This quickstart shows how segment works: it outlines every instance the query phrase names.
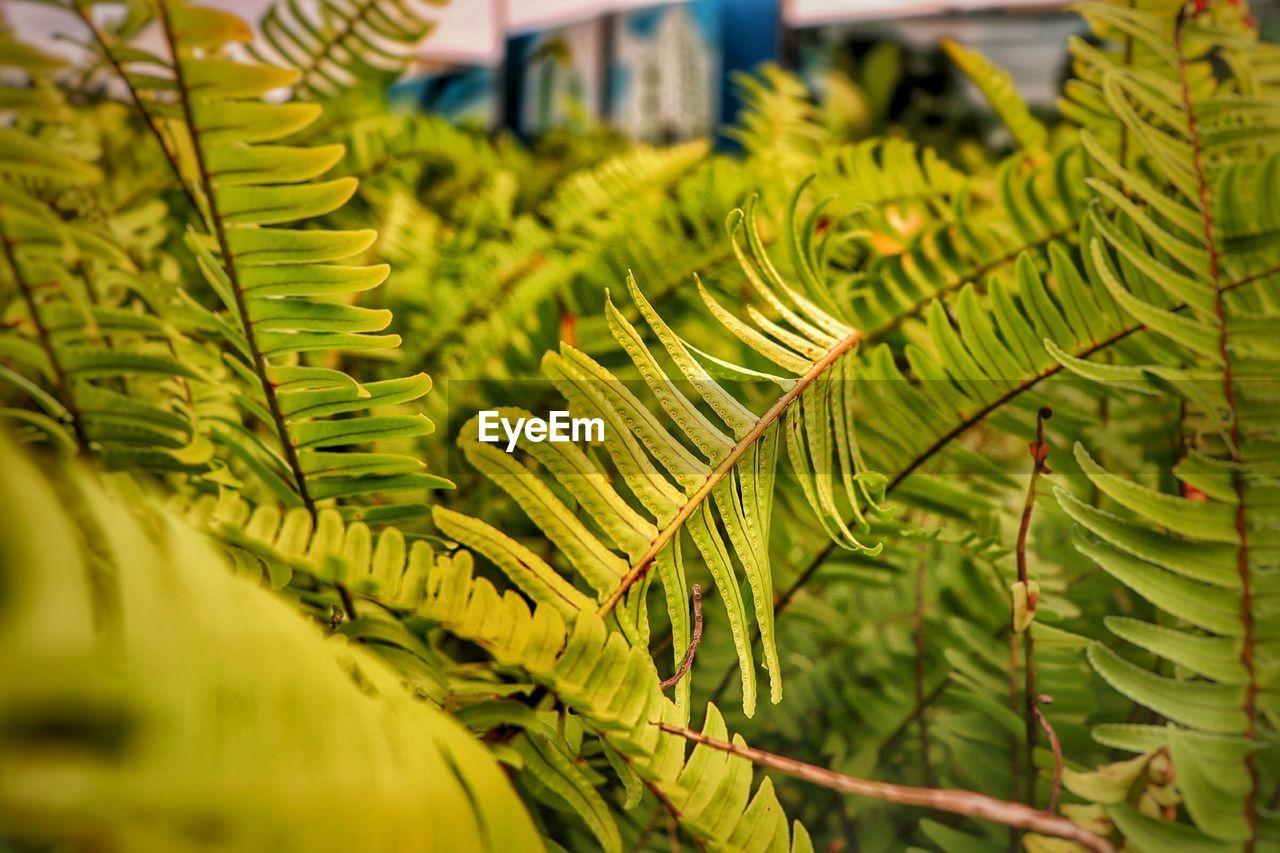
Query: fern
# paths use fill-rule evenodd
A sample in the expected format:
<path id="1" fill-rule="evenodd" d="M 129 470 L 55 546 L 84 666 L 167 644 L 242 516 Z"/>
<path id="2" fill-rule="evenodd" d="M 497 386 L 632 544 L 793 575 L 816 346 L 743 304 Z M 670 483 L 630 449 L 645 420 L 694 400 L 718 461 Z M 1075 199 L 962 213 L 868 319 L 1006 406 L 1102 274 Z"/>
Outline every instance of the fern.
<path id="1" fill-rule="evenodd" d="M 603 367 L 571 346 L 544 358 L 544 370 L 577 414 L 601 417 L 605 423 L 605 445 L 613 466 L 645 508 L 643 516 L 606 483 L 606 473 L 580 451 L 528 448 L 588 512 L 607 537 L 608 545 L 575 518 L 555 494 L 503 453 L 478 442 L 475 421 L 466 426 L 460 442 L 469 460 L 516 498 L 595 590 L 603 614 L 623 603 L 622 628 L 637 640 L 647 638 L 648 622 L 641 599 L 645 578 L 656 563 L 668 601 L 677 664 L 688 645 L 688 602 L 679 538 L 686 530 L 711 570 L 724 601 L 739 654 L 745 709 L 749 715 L 755 704 L 755 674 L 742 595 L 733 566 L 736 559 L 750 582 L 774 703 L 782 696 L 776 654 L 772 641 L 771 582 L 766 545 L 777 451 L 784 441 L 811 502 L 830 536 L 846 547 L 873 552 L 842 519 L 832 481 L 818 472 L 838 465 L 841 496 L 856 510 L 860 501 L 875 500 L 878 477 L 861 465 L 842 388 L 842 357 L 858 343 L 860 335 L 779 279 L 752 223 L 746 229 L 749 247 L 734 246 L 755 289 L 786 321 L 785 327 L 755 311 L 751 325 L 735 317 L 704 293 L 709 306 L 724 327 L 787 373 L 772 375 L 703 356 L 678 338 L 629 280 L 632 299 L 689 386 L 716 415 L 723 427 L 706 418 L 665 372 L 633 326 L 611 302 L 606 307 L 611 330 L 678 431 L 673 434 Z M 582 596 L 568 588 L 553 568 L 487 526 L 437 512 L 436 519 L 446 533 L 501 564 L 535 600 L 582 607 Z M 752 413 L 714 377 L 771 381 L 786 389 L 762 416 Z M 695 457 L 677 435 L 698 449 Z"/>
<path id="2" fill-rule="evenodd" d="M 1046 129 L 1032 114 L 1017 92 L 1010 73 L 994 65 L 979 53 L 949 39 L 944 39 L 941 45 L 950 57 L 970 79 L 990 102 L 1020 147 L 1026 149 L 1039 149 L 1045 146 L 1048 136 Z"/>
<path id="3" fill-rule="evenodd" d="M 312 182 L 342 156 L 340 147 L 309 149 L 269 144 L 313 121 L 320 109 L 307 104 L 271 104 L 251 99 L 297 76 L 268 66 L 237 63 L 193 51 L 221 47 L 246 33 L 239 20 L 191 6 L 161 6 L 163 29 L 175 56 L 173 70 L 182 133 L 191 156 L 184 164 L 202 208 L 209 234 L 188 237 L 206 281 L 222 302 L 223 312 L 210 319 L 222 332 L 228 348 L 226 362 L 248 391 L 243 403 L 272 434 L 271 440 L 228 422 L 218 436 L 279 500 L 314 510 L 318 501 L 440 487 L 446 481 L 418 471 L 419 461 L 394 454 L 340 451 L 368 440 L 425 434 L 432 427 L 421 414 L 333 418 L 419 398 L 431 387 L 425 374 L 363 385 L 340 372 L 299 362 L 297 355 L 318 350 L 363 351 L 397 346 L 397 335 L 372 335 L 390 323 L 390 313 L 326 300 L 374 288 L 386 277 L 386 266 L 342 265 L 373 242 L 373 232 L 332 232 L 273 227 L 331 211 L 345 202 L 355 188 L 352 179 Z M 369 517 L 399 517 L 414 504 L 385 504 L 377 509 L 352 506 L 348 512 Z"/>
<path id="4" fill-rule="evenodd" d="M 608 632 L 602 619 L 588 611 L 578 613 L 570 631 L 553 605 L 544 604 L 532 609 L 515 593 L 499 594 L 487 580 L 472 577 L 472 563 L 465 551 L 449 559 L 437 562 L 427 581 L 428 594 L 419 614 L 482 646 L 501 663 L 518 665 L 579 712 L 585 721 L 670 805 L 684 827 L 716 849 L 812 849 L 805 831 L 797 825 L 793 837 L 768 779 L 750 796 L 751 776 L 749 763 L 729 760 L 706 748 L 696 748 L 686 761 L 684 739 L 658 730 L 654 722 L 683 720 L 682 712 L 662 694 L 649 654 L 628 644 L 621 634 Z M 716 737 L 727 737 L 722 718 L 712 705 L 703 731 Z"/>
<path id="5" fill-rule="evenodd" d="M 288 85 L 296 96 L 305 98 L 330 97 L 361 82 L 397 74 L 405 69 L 413 59 L 413 51 L 433 29 L 417 0 L 280 0 L 271 5 L 259 23 L 263 41 L 251 47 L 256 58 L 266 63 L 283 64 L 298 70 L 297 79 Z"/>
<path id="6" fill-rule="evenodd" d="M 6 125 L 0 132 L 1 407 L 23 443 L 45 440 L 115 470 L 105 490 L 54 460 L 6 469 L 5 566 L 18 565 L 0 645 L 18 697 L 71 698 L 0 704 L 2 738 L 44 763 L 22 735 L 33 727 L 133 784 L 95 800 L 37 798 L 0 790 L 6 837 L 38 845 L 91 825 L 101 843 L 166 847 L 213 820 L 231 842 L 330 843 L 394 844 L 384 827 L 407 825 L 436 846 L 657 850 L 663 826 L 711 849 L 809 849 L 808 837 L 853 839 L 860 849 L 1026 847 L 1265 849 L 1276 842 L 1273 482 L 1277 195 L 1276 100 L 1280 51 L 1259 41 L 1241 6 L 1083 3 L 1095 40 L 1075 39 L 1059 124 L 1031 115 L 1006 74 L 966 48 L 948 48 L 1009 128 L 1019 149 L 1002 159 L 961 138 L 933 150 L 908 110 L 881 137 L 855 142 L 859 91 L 837 86 L 821 104 L 797 77 L 772 67 L 746 83 L 741 156 L 709 155 L 706 146 L 638 147 L 599 127 L 554 135 L 527 149 L 393 109 L 366 94 L 408 60 L 424 19 L 415 5 L 276 5 L 258 38 L 235 16 L 182 3 L 132 4 L 123 20 L 76 3 L 99 59 L 67 68 L 3 37 Z M 605 440 L 589 445 L 530 443 L 511 455 L 480 441 L 472 407 L 520 418 L 560 397 L 573 414 L 605 420 Z M 184 743 L 228 745 L 195 768 L 95 747 L 118 711 L 135 737 L 161 738 L 151 720 L 181 718 Z M 424 404 L 472 463 L 445 504 L 420 501 L 452 460 L 417 406 Z M 295 743 L 315 757 L 325 810 L 274 783 L 297 767 Z M 183 693 L 251 696 L 223 718 L 163 690 L 170 681 Z M 242 796 L 217 786 L 244 744 L 258 775 Z M 750 761 L 828 788 L 755 785 Z M 347 768 L 350 738 L 399 760 Z M 510 396 L 541 354 L 544 378 L 523 401 Z M 941 809 L 926 819 L 840 792 Z M 216 647 L 244 659 L 234 678 L 202 651 Z M 451 381 L 448 408 L 429 388 L 420 368 Z M 758 712 L 757 660 L 767 672 L 773 708 Z M 388 48 L 366 65 L 350 47 L 363 39 Z M 78 643 L 66 682 L 50 662 Z M 158 53 L 135 37 L 150 23 L 162 37 Z M 339 776 L 375 793 L 331 794 Z M 277 689 L 312 705 L 282 713 Z M 129 664 L 106 671 L 81 650 Z M 56 708 L 107 708 L 91 720 Z"/>
<path id="7" fill-rule="evenodd" d="M 99 454 L 107 465 L 129 468 L 181 469 L 200 464 L 208 453 L 193 424 L 187 382 L 198 376 L 175 356 L 182 334 L 148 311 L 132 283 L 139 270 L 112 230 L 77 213 L 94 199 L 104 178 L 97 164 L 84 162 L 74 147 L 13 126 L 0 131 L 0 243 L 3 247 L 4 299 L 16 333 L 0 340 L 0 349 L 9 365 L 0 365 L 0 376 L 34 401 L 39 410 L 6 408 L 4 413 L 26 425 L 33 437 L 43 437 L 69 449 Z M 9 68 L 38 75 L 49 66 L 38 54 L 15 52 L 20 65 Z M 71 108 L 46 91 L 46 108 L 37 114 L 59 117 Z"/>
<path id="8" fill-rule="evenodd" d="M 542 849 L 532 821 L 494 759 L 474 737 L 438 707 L 407 696 L 395 673 L 364 650 L 322 635 L 285 603 L 229 573 L 222 557 L 194 530 L 130 494 L 114 495 L 73 466 L 56 466 L 44 476 L 5 440 L 0 489 L 5 602 L 25 605 L 0 631 L 0 660 L 13 679 L 0 702 L 7 781 L 4 803 L 6 839 L 33 845 L 68 837 L 99 844 L 194 849 L 212 842 L 234 847 L 351 844 L 367 849 L 399 849 L 407 834 L 433 847 Z M 123 664 L 104 672 L 103 656 Z"/>
<path id="9" fill-rule="evenodd" d="M 788 837 L 786 821 L 766 780 L 748 806 L 747 795 L 751 777 L 746 764 L 713 759 L 707 750 L 698 750 L 685 762 L 683 739 L 658 731 L 653 722 L 688 719 L 660 690 L 657 675 L 646 652 L 608 630 L 587 599 L 535 598 L 533 609 L 515 591 L 499 592 L 488 580 L 474 576 L 474 561 L 466 550 L 443 555 L 422 539 L 410 542 L 396 528 L 388 528 L 375 539 L 362 521 L 344 524 L 336 512 L 325 511 L 313 530 L 310 516 L 298 508 L 285 515 L 266 507 L 253 510 L 241 501 L 194 508 L 194 517 L 208 519 L 226 540 L 267 563 L 304 571 L 328 583 L 346 585 L 354 592 L 411 617 L 429 620 L 482 647 L 502 665 L 519 667 L 569 705 L 671 809 L 690 833 L 717 848 L 742 849 L 749 839 L 767 850 Z M 552 745 L 542 745 L 532 759 L 537 769 L 525 768 L 545 781 L 555 774 L 577 789 L 560 795 L 590 802 L 598 815 L 597 795 L 586 793 Z M 419 644 L 384 621 L 375 628 L 353 623 L 348 635 L 376 640 L 374 648 L 405 668 L 404 647 Z M 482 530 L 480 523 L 441 509 L 437 518 L 453 529 Z M 616 830 L 606 829 L 612 818 L 589 819 L 602 846 L 613 850 Z M 726 733 L 714 707 L 710 709 L 706 730 L 721 738 Z M 498 711 L 478 706 L 466 716 L 473 721 Z M 807 837 L 798 826 L 793 849 L 806 849 Z M 533 745 L 522 741 L 515 748 L 528 759 Z M 544 731 L 525 721 L 533 740 Z M 507 723 L 513 711 L 506 710 L 502 718 Z M 411 665 L 421 672 L 421 660 Z"/>
<path id="10" fill-rule="evenodd" d="M 1274 711 L 1268 687 L 1275 665 L 1262 624 L 1269 606 L 1267 506 L 1259 491 L 1269 479 L 1265 459 L 1272 438 L 1265 392 L 1251 380 L 1269 373 L 1270 349 L 1253 346 L 1252 323 L 1274 312 L 1271 291 L 1231 295 L 1230 270 L 1248 266 L 1248 252 L 1226 252 L 1217 226 L 1223 211 L 1210 192 L 1227 152 L 1240 158 L 1234 139 L 1256 138 L 1252 162 L 1236 159 L 1231 168 L 1267 174 L 1266 126 L 1240 120 L 1241 134 L 1220 142 L 1199 120 L 1235 99 L 1235 78 L 1217 82 L 1203 75 L 1204 53 L 1188 46 L 1201 34 L 1197 17 L 1180 14 L 1173 21 L 1149 15 L 1128 15 L 1116 24 L 1142 38 L 1172 26 L 1172 49 L 1162 53 L 1163 73 L 1139 90 L 1110 68 L 1101 77 L 1101 90 L 1132 139 L 1133 155 L 1150 163 L 1155 183 L 1138 184 L 1142 199 L 1161 219 L 1122 197 L 1114 197 L 1113 227 L 1102 227 L 1089 245 L 1094 270 L 1123 310 L 1171 343 L 1179 358 L 1161 363 L 1132 365 L 1123 374 L 1137 390 L 1181 396 L 1203 422 L 1201 437 L 1171 472 L 1184 486 L 1183 496 L 1164 495 L 1107 471 L 1081 446 L 1076 454 L 1087 478 L 1114 503 L 1114 511 L 1091 508 L 1061 490 L 1058 499 L 1081 527 L 1076 547 L 1169 618 L 1164 624 L 1128 619 L 1108 619 L 1108 628 L 1123 640 L 1172 661 L 1191 677 L 1176 680 L 1153 674 L 1097 643 L 1090 649 L 1091 664 L 1114 688 L 1170 720 L 1170 726 L 1152 731 L 1179 769 L 1179 786 L 1196 829 L 1215 841 L 1265 845 L 1276 838 L 1277 827 L 1259 807 L 1259 769 L 1266 761 L 1261 728 Z M 1154 840 L 1168 833 L 1120 807 L 1108 810 L 1134 838 Z M 1187 300 L 1190 311 L 1177 315 L 1158 307 L 1168 297 Z M 1250 62 L 1250 46 L 1239 43 L 1233 65 Z M 1197 731 L 1229 736 L 1217 744 L 1195 739 Z M 1163 157 L 1172 147 L 1187 153 L 1177 166 Z M 1249 200 L 1235 197 L 1228 186 L 1227 204 L 1237 210 Z M 1133 256 L 1142 249 L 1159 259 L 1159 267 Z M 1113 175 L 1124 167 L 1104 155 L 1100 157 Z M 1243 312 L 1252 320 L 1237 325 Z"/>

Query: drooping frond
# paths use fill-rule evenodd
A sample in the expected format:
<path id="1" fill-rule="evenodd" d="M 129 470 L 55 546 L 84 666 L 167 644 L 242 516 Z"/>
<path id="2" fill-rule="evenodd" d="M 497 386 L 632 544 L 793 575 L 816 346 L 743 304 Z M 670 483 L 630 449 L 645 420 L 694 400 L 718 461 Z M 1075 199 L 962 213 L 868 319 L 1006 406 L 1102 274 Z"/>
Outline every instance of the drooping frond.
<path id="1" fill-rule="evenodd" d="M 642 604 L 651 569 L 656 566 L 667 597 L 677 664 L 688 646 L 688 596 L 680 539 L 686 534 L 709 567 L 725 605 L 739 658 L 747 714 L 755 706 L 755 674 L 745 606 L 735 567 L 747 576 L 775 703 L 782 694 L 772 633 L 772 581 L 767 548 L 777 453 L 785 446 L 807 497 L 830 536 L 845 547 L 875 552 L 854 531 L 866 523 L 845 524 L 844 514 L 875 503 L 881 480 L 859 458 L 844 366 L 862 335 L 781 280 L 760 241 L 754 220 L 743 230 L 741 214 L 731 220 L 732 239 L 750 284 L 778 321 L 751 307 L 748 321 L 737 318 L 703 291 L 712 314 L 729 331 L 783 372 L 776 374 L 749 369 L 710 356 L 679 338 L 628 278 L 631 300 L 679 372 L 669 374 L 637 329 L 610 300 L 605 307 L 608 325 L 674 430 L 597 361 L 568 345 L 544 357 L 543 369 L 575 416 L 602 420 L 608 469 L 571 445 L 531 444 L 524 448 L 586 510 L 599 534 L 578 519 L 547 484 L 507 453 L 481 441 L 479 420 L 470 421 L 459 441 L 470 462 L 510 493 L 561 551 L 571 567 L 589 583 L 604 615 L 623 605 L 618 621 L 635 643 L 647 641 L 649 620 Z M 489 526 L 437 511 L 436 521 L 448 535 L 497 562 L 537 601 L 563 599 L 565 606 L 580 606 L 581 594 L 566 584 L 557 570 Z M 783 391 L 763 415 L 751 411 L 720 382 L 725 379 L 778 385 Z M 635 504 L 608 482 L 614 471 L 634 497 Z M 508 409 L 503 415 L 515 420 L 528 414 Z M 714 413 L 714 420 L 704 415 L 695 399 Z M 748 246 L 738 245 L 739 231 L 745 231 Z M 688 686 L 678 688 L 682 707 Z"/>
<path id="2" fill-rule="evenodd" d="M 370 79 L 381 83 L 405 70 L 414 58 L 414 51 L 435 27 L 422 4 L 441 5 L 447 0 L 275 0 L 259 22 L 262 41 L 252 43 L 251 52 L 262 62 L 293 67 L 298 73 L 296 80 L 288 84 L 295 96 L 308 99 L 333 96 Z"/>
<path id="3" fill-rule="evenodd" d="M 519 666 L 576 710 L 594 731 L 624 758 L 625 763 L 668 802 L 683 827 L 715 849 L 811 851 L 807 834 L 798 823 L 792 834 L 768 778 L 751 794 L 751 764 L 727 758 L 708 749 L 697 748 L 686 758 L 684 739 L 659 730 L 657 721 L 677 723 L 687 716 L 663 694 L 647 650 L 630 645 L 623 635 L 609 632 L 603 619 L 588 610 L 577 613 L 570 627 L 550 604 L 531 609 L 516 593 L 499 594 L 487 580 L 473 577 L 470 556 L 462 551 L 450 559 L 438 561 L 427 578 L 428 595 L 418 614 L 479 645 L 499 662 Z M 704 733 L 727 739 L 725 723 L 715 706 L 708 706 Z"/>
<path id="4" fill-rule="evenodd" d="M 724 760 L 697 748 L 686 760 L 684 740 L 660 731 L 655 723 L 685 721 L 689 716 L 663 694 L 649 653 L 610 629 L 585 596 L 544 599 L 533 577 L 512 579 L 536 600 L 532 608 L 517 591 L 499 592 L 489 580 L 474 575 L 474 561 L 466 550 L 442 555 L 424 540 L 409 541 L 393 527 L 374 536 L 363 522 L 344 524 L 337 514 L 326 510 L 313 528 L 310 516 L 298 508 L 283 515 L 267 506 L 252 511 L 240 500 L 194 508 L 227 540 L 270 565 L 287 566 L 330 583 L 338 583 L 398 614 L 436 624 L 482 648 L 500 664 L 519 668 L 572 708 L 617 756 L 620 763 L 668 803 L 683 828 L 715 849 L 809 850 L 807 834 L 797 823 L 791 842 L 786 821 L 767 779 L 750 799 L 750 764 Z M 423 661 L 405 658 L 420 644 L 398 623 L 374 617 L 342 627 L 351 637 L 369 636 L 375 651 L 406 670 L 421 674 Z M 525 768 L 547 783 L 552 773 L 568 778 L 572 773 L 556 759 L 553 745 L 543 744 L 532 757 L 537 769 Z M 448 528 L 475 531 L 466 538 L 502 535 L 473 519 L 441 509 L 437 517 Z M 591 806 L 595 816 L 586 816 L 605 849 L 613 849 L 612 819 Z M 727 738 L 724 722 L 715 706 L 708 706 L 706 731 Z M 535 573 L 541 560 L 508 540 L 506 546 Z M 507 707 L 501 719 L 534 732 L 542 731 Z M 589 806 L 596 794 L 579 788 L 562 792 Z M 500 710 L 479 706 L 462 717 L 471 721 Z M 524 753 L 537 745 L 520 742 L 515 747 Z M 548 575 L 548 588 L 565 583 Z"/>

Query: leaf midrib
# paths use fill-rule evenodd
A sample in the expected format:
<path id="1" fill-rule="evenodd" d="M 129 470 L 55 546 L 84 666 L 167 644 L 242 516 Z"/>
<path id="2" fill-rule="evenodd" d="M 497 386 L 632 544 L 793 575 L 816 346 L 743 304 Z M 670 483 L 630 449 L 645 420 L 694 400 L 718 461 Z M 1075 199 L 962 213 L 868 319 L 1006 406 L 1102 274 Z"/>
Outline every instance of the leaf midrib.
<path id="1" fill-rule="evenodd" d="M 309 493 L 297 450 L 290 438 L 274 385 L 267 374 L 267 360 L 256 340 L 256 332 L 249 318 L 248 308 L 239 278 L 234 255 L 231 251 L 222 216 L 218 208 L 210 176 L 205 162 L 199 130 L 195 121 L 183 70 L 183 64 L 173 32 L 171 19 L 165 0 L 158 3 L 164 36 L 173 57 L 175 80 L 185 121 L 192 138 L 192 145 L 202 187 L 236 305 L 241 327 L 252 357 L 254 371 L 267 402 L 279 443 L 289 466 L 300 498 L 313 518 L 316 514 L 315 503 Z"/>
<path id="2" fill-rule="evenodd" d="M 863 339 L 861 331 L 854 331 L 831 347 L 810 369 L 759 418 L 749 432 L 735 444 L 699 487 L 680 508 L 673 519 L 659 533 L 642 556 L 634 562 L 611 594 L 601 605 L 598 612 L 602 617 L 611 611 L 630 587 L 643 578 L 658 555 L 676 536 L 695 511 L 700 508 L 722 479 L 731 472 L 741 458 L 816 379 L 824 373 L 842 356 Z"/>

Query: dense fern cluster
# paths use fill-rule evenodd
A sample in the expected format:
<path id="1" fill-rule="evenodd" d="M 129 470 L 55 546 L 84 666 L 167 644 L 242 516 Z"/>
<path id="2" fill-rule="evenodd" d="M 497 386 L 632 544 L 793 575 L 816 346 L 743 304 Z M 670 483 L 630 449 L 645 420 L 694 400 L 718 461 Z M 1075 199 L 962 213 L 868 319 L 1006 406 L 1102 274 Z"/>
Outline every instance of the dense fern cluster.
<path id="1" fill-rule="evenodd" d="M 1072 40 L 1073 71 L 1052 121 L 1027 109 L 1009 75 L 958 43 L 944 49 L 990 101 L 1013 146 L 934 150 L 901 129 L 858 140 L 881 96 L 834 77 L 819 105 L 797 78 L 773 66 L 744 81 L 737 154 L 713 153 L 706 142 L 640 147 L 599 128 L 567 128 L 528 148 L 385 103 L 375 94 L 431 28 L 431 10 L 410 1 L 277 2 L 255 29 L 230 13 L 180 0 L 109 4 L 68 2 L 86 57 L 70 66 L 0 32 L 0 306 L 0 673 L 0 840 L 100 848 L 668 849 L 684 839 L 709 849 L 800 851 L 845 839 L 859 849 L 1264 850 L 1280 847 L 1280 519 L 1276 516 L 1280 288 L 1280 57 L 1239 2 L 1085 2 L 1079 9 L 1096 38 Z M 542 407 L 602 420 L 605 439 L 589 444 L 522 443 L 513 454 L 477 440 L 478 409 L 519 417 Z"/>

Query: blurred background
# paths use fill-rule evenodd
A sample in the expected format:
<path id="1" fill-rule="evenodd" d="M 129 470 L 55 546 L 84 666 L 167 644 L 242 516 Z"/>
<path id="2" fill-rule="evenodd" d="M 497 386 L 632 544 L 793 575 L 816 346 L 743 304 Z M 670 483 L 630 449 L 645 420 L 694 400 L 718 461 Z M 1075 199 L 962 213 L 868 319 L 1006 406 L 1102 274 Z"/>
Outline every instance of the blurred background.
<path id="1" fill-rule="evenodd" d="M 1031 0 L 667 0 L 455 0 L 429 12 L 437 27 L 421 42 L 413 68 L 389 89 L 389 95 L 461 124 L 490 131 L 508 129 L 526 141 L 555 129 L 600 122 L 635 140 L 666 143 L 716 134 L 722 148 L 733 142 L 719 131 L 732 124 L 740 106 L 732 75 L 771 62 L 797 72 L 815 97 L 840 109 L 849 121 L 873 123 L 889 117 L 904 125 L 944 126 L 982 103 L 947 63 L 936 44 L 945 36 L 975 48 L 1012 73 L 1022 95 L 1034 109 L 1050 112 L 1060 83 L 1067 74 L 1066 36 L 1084 32 L 1084 24 L 1067 3 Z M 76 52 L 79 28 L 68 13 L 35 0 L 7 0 L 3 13 L 19 36 L 70 54 Z M 1260 0 L 1251 4 L 1266 39 L 1280 36 L 1280 0 Z M 271 0 L 209 0 L 257 22 Z M 939 102 L 954 93 L 959 101 Z"/>

